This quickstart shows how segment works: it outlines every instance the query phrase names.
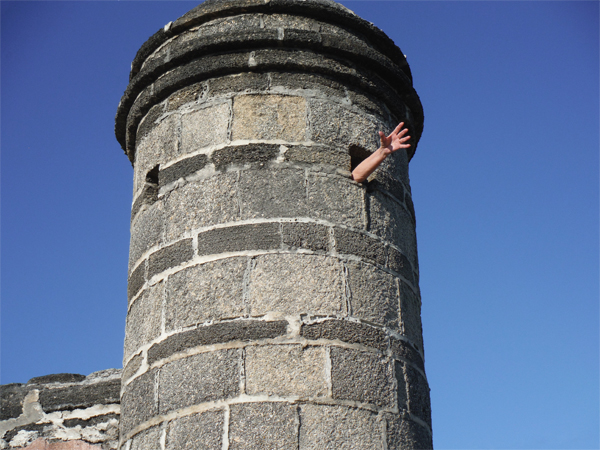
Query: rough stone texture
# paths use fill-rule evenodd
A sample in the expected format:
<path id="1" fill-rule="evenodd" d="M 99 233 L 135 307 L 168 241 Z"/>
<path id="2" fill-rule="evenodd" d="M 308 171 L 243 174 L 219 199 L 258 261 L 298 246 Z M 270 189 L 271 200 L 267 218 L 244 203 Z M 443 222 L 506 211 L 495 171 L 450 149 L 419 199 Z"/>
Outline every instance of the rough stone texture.
<path id="1" fill-rule="evenodd" d="M 246 376 L 246 394 L 253 395 L 299 396 L 303 398 L 323 396 L 327 394 L 327 390 L 325 362 L 325 349 L 321 347 L 309 347 L 303 348 L 299 345 L 275 345 L 273 346 L 250 346 L 246 348 L 246 360 L 245 364 Z"/>
<path id="2" fill-rule="evenodd" d="M 354 255 L 373 262 L 385 267 L 386 259 L 386 250 L 384 244 L 380 241 L 369 236 L 351 230 L 335 227 L 334 234 L 336 249 L 338 253 Z"/>
<path id="3" fill-rule="evenodd" d="M 176 239 L 184 233 L 197 228 L 239 219 L 239 213 L 237 179 L 237 173 L 229 173 L 190 183 L 166 195 L 165 205 L 166 239 L 171 240 Z"/>
<path id="4" fill-rule="evenodd" d="M 220 450 L 222 447 L 222 441 L 224 421 L 224 412 L 220 410 L 218 411 L 207 411 L 202 413 L 184 417 L 169 422 L 166 439 L 166 450 L 199 449 L 211 449 Z"/>
<path id="5" fill-rule="evenodd" d="M 346 93 L 343 85 L 332 79 L 321 75 L 304 73 L 285 73 L 279 72 L 271 74 L 271 90 L 276 91 L 278 89 L 293 89 L 310 90 L 320 95 L 324 95 L 337 98 L 337 100 L 346 98 Z M 283 20 L 280 15 L 280 21 L 284 21 L 293 20 L 291 16 L 288 16 Z M 270 18 L 265 21 L 273 20 L 273 16 L 266 16 Z M 314 21 L 312 24 L 305 24 L 309 27 L 315 25 Z"/>
<path id="6" fill-rule="evenodd" d="M 381 351 L 385 351 L 387 347 L 387 337 L 384 331 L 369 325 L 343 320 L 325 320 L 325 321 L 309 324 L 302 325 L 300 335 L 305 338 L 311 340 L 325 339 L 330 340 L 338 340 L 353 344 L 359 344 L 371 347 Z"/>
<path id="7" fill-rule="evenodd" d="M 395 389 L 391 364 L 387 359 L 373 353 L 363 352 L 357 350 L 332 347 L 330 352 L 331 358 L 331 369 L 332 391 L 334 399 L 348 400 L 374 404 L 381 407 L 394 408 L 396 400 Z"/>
<path id="8" fill-rule="evenodd" d="M 77 440 L 61 442 L 50 442 L 43 438 L 39 438 L 23 449 L 24 450 L 99 450 L 103 448 L 99 445 L 94 445 L 83 441 Z"/>
<path id="9" fill-rule="evenodd" d="M 246 403 L 231 405 L 229 431 L 229 450 L 244 450 L 248 449 L 263 450 L 298 450 L 298 430 L 299 424 L 297 412 L 297 406 L 284 403 Z"/>
<path id="10" fill-rule="evenodd" d="M 399 296 L 396 278 L 388 273 L 381 270 L 371 265 L 360 262 L 350 261 L 345 264 L 348 270 L 348 283 L 350 291 L 350 301 L 351 315 L 366 321 L 398 330 L 399 302 Z"/>
<path id="11" fill-rule="evenodd" d="M 131 224 L 131 236 L 130 243 L 129 266 L 131 268 L 147 250 L 156 245 L 162 244 L 164 233 L 164 206 L 162 201 L 156 201 L 155 203 L 148 205 L 142 210 L 138 214 Z"/>
<path id="12" fill-rule="evenodd" d="M 233 120 L 231 134 L 231 140 L 250 139 L 277 139 L 292 142 L 298 142 L 306 140 L 306 100 L 301 97 L 274 95 L 242 95 L 235 98 L 233 104 Z"/>
<path id="13" fill-rule="evenodd" d="M 349 170 L 351 167 L 350 155 L 346 152 L 323 146 L 318 146 L 314 145 L 309 147 L 301 146 L 292 146 L 286 150 L 285 155 L 286 161 L 302 162 L 303 163 L 325 165 L 333 166 L 345 170 Z"/>
<path id="14" fill-rule="evenodd" d="M 140 368 L 144 358 L 140 355 L 136 355 L 126 364 L 123 370 L 122 377 L 123 380 L 126 381 L 134 375 L 138 370 Z"/>
<path id="15" fill-rule="evenodd" d="M 413 348 L 412 345 L 402 340 L 392 338 L 390 344 L 391 350 L 393 355 L 413 364 L 418 367 L 422 370 L 424 370 L 424 363 L 422 358 L 418 351 Z"/>
<path id="16" fill-rule="evenodd" d="M 364 224 L 363 191 L 361 187 L 347 179 L 337 176 L 330 176 L 318 174 L 310 174 L 308 178 L 308 202 L 312 217 L 329 221 L 338 224 L 346 225 L 358 229 L 364 229 Z"/>
<path id="17" fill-rule="evenodd" d="M 247 265 L 247 257 L 228 258 L 190 267 L 169 276 L 167 283 L 167 307 L 165 311 L 165 327 L 167 331 L 201 323 L 211 320 L 233 318 L 242 316 L 245 312 L 245 305 L 243 299 L 243 278 Z"/>
<path id="18" fill-rule="evenodd" d="M 18 383 L 14 383 L 12 384 L 0 385 L 0 420 L 5 420 L 17 417 L 22 413 L 23 405 L 23 401 L 27 393 L 27 388 L 24 384 Z"/>
<path id="19" fill-rule="evenodd" d="M 155 399 L 155 385 L 156 371 L 152 370 L 143 374 L 124 387 L 123 394 L 121 400 L 121 415 L 120 428 L 122 438 L 138 425 L 154 416 L 158 413 L 158 408 Z"/>
<path id="20" fill-rule="evenodd" d="M 120 379 L 111 379 L 113 380 L 93 384 L 83 385 L 76 385 L 65 387 L 60 387 L 53 389 L 45 389 L 41 391 L 39 395 L 39 402 L 45 412 L 49 412 L 61 410 L 69 410 L 90 407 L 96 404 L 119 403 Z"/>
<path id="21" fill-rule="evenodd" d="M 424 427 L 410 420 L 397 415 L 389 414 L 384 414 L 387 427 L 387 450 L 427 449 L 432 449 L 433 447 L 431 435 Z"/>
<path id="22" fill-rule="evenodd" d="M 342 266 L 335 258 L 315 255 L 296 255 L 275 254 L 256 257 L 255 266 L 250 274 L 249 291 L 250 314 L 255 317 L 271 312 L 277 312 L 285 314 L 297 314 L 301 313 L 318 314 L 340 314 L 344 312 L 343 292 L 344 293 Z M 308 284 L 305 280 L 312 280 Z"/>
<path id="23" fill-rule="evenodd" d="M 184 239 L 166 247 L 164 247 L 150 255 L 148 262 L 148 278 L 152 278 L 154 275 L 183 263 L 189 260 L 193 257 L 192 239 Z"/>
<path id="24" fill-rule="evenodd" d="M 204 168 L 208 161 L 207 155 L 199 154 L 178 162 L 159 171 L 159 185 L 163 186 L 179 179 L 184 178 Z"/>
<path id="25" fill-rule="evenodd" d="M 282 223 L 282 236 L 283 244 L 292 249 L 304 249 L 316 251 L 328 251 L 330 246 L 329 241 L 329 227 L 317 224 L 311 223 L 292 222 L 292 223 Z"/>
<path id="26" fill-rule="evenodd" d="M 291 169 L 278 169 L 280 170 L 244 171 L 240 174 L 240 182 L 241 214 L 243 219 L 260 218 L 291 217 L 298 217 L 307 216 L 309 212 L 306 197 L 306 187 L 304 171 Z"/>
<path id="27" fill-rule="evenodd" d="M 430 391 L 427 381 L 418 371 L 408 366 L 405 366 L 407 385 L 408 383 L 408 405 L 410 413 L 418 417 L 429 425 L 430 429 L 432 424 L 431 420 Z"/>
<path id="28" fill-rule="evenodd" d="M 394 363 L 394 368 L 397 385 L 397 403 L 399 411 L 408 411 L 408 404 L 407 389 L 405 375 L 405 370 L 406 364 L 396 361 Z"/>
<path id="29" fill-rule="evenodd" d="M 161 431 L 160 427 L 153 427 L 137 434 L 133 437 L 131 445 L 130 450 L 161 450 L 160 437 Z"/>
<path id="30" fill-rule="evenodd" d="M 159 410 L 161 414 L 177 409 L 205 402 L 229 398 L 239 394 L 239 384 L 241 355 L 239 350 L 221 350 L 208 353 L 204 353 L 192 356 L 169 363 L 160 369 L 158 394 L 159 402 Z"/>
<path id="31" fill-rule="evenodd" d="M 230 116 L 230 108 L 229 103 L 222 103 L 182 115 L 181 122 L 181 154 L 189 153 L 208 146 L 221 144 L 226 142 Z"/>
<path id="32" fill-rule="evenodd" d="M 212 155 L 212 160 L 217 170 L 224 170 L 228 167 L 232 166 L 239 167 L 247 167 L 251 165 L 256 168 L 262 168 L 266 166 L 268 162 L 274 160 L 279 155 L 279 145 L 275 144 L 251 144 L 247 145 L 242 145 L 230 146 L 220 149 L 214 151 Z"/>
<path id="33" fill-rule="evenodd" d="M 133 221 L 135 217 L 141 208 L 145 205 L 150 205 L 157 201 L 158 195 L 158 185 L 148 182 L 143 185 L 142 191 L 137 197 L 132 205 L 131 216 L 131 221 Z"/>
<path id="34" fill-rule="evenodd" d="M 177 109 L 183 105 L 197 101 L 202 95 L 206 89 L 206 83 L 197 83 L 182 89 L 176 92 L 168 98 L 167 105 L 167 111 L 172 111 Z"/>
<path id="35" fill-rule="evenodd" d="M 205 255 L 239 251 L 256 250 L 269 250 L 281 248 L 280 223 L 260 223 L 258 224 L 247 224 L 214 229 L 203 232 L 198 235 L 198 253 L 200 256 Z"/>
<path id="36" fill-rule="evenodd" d="M 242 73 L 209 80 L 209 96 L 230 96 L 234 93 L 249 91 L 262 91 L 267 89 L 269 82 L 267 74 L 247 72 L 246 73 Z M 205 32 L 206 28 L 202 30 Z"/>
<path id="37" fill-rule="evenodd" d="M 382 446 L 382 433 L 377 420 L 377 415 L 369 411 L 340 406 L 318 405 L 307 404 L 300 407 L 300 417 L 301 425 L 300 429 L 299 448 L 305 450 L 380 450 Z"/>
<path id="38" fill-rule="evenodd" d="M 27 383 L 29 385 L 38 384 L 36 385 L 55 383 L 69 383 L 83 381 L 86 377 L 85 375 L 70 373 L 60 373 L 58 374 L 54 374 L 31 378 Z"/>
<path id="39" fill-rule="evenodd" d="M 130 302 L 132 298 L 136 295 L 143 286 L 146 280 L 145 281 L 146 262 L 142 261 L 131 273 L 128 280 L 128 301 Z"/>
<path id="40" fill-rule="evenodd" d="M 421 317 L 421 310 L 419 298 L 406 283 L 400 281 L 400 317 L 402 328 L 402 333 L 408 337 L 418 348 L 422 353 L 423 349 L 423 343 Z"/>
<path id="41" fill-rule="evenodd" d="M 252 321 L 244 320 L 219 323 L 207 326 L 202 326 L 195 329 L 172 335 L 163 341 L 152 346 L 148 351 L 148 358 L 150 364 L 160 359 L 168 357 L 175 353 L 180 352 L 193 347 L 204 345 L 209 345 L 234 341 L 247 341 L 273 338 L 286 334 L 288 321 Z"/>
<path id="42" fill-rule="evenodd" d="M 164 284 L 165 283 L 161 282 L 146 289 L 143 293 L 132 305 L 127 315 L 125 331 L 124 361 L 129 359 L 132 354 L 137 353 L 141 346 L 145 345 L 159 336 L 161 332 L 162 312 L 162 305 L 165 293 Z"/>
<path id="43" fill-rule="evenodd" d="M 392 247 L 388 247 L 388 268 L 394 271 L 406 279 L 409 283 L 414 283 L 412 267 L 407 257 L 402 253 Z"/>

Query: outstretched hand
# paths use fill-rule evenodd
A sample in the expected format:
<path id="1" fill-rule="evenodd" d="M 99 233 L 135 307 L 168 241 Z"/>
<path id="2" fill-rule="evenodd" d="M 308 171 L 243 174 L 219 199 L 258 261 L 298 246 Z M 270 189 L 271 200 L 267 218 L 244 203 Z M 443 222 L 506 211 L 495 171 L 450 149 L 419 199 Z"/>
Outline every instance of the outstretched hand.
<path id="1" fill-rule="evenodd" d="M 410 136 L 406 136 L 408 129 L 404 127 L 404 122 L 401 122 L 388 137 L 381 130 L 379 132 L 381 143 L 381 148 L 386 155 L 388 155 L 402 148 L 408 148 L 412 145 L 406 143 L 410 138 Z"/>

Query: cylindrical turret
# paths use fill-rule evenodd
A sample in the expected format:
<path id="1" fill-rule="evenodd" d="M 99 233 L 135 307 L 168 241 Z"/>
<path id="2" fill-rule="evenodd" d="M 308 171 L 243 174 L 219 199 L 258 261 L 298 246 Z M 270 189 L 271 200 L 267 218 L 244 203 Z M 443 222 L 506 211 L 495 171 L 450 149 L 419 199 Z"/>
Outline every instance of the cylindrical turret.
<path id="1" fill-rule="evenodd" d="M 422 131 L 423 114 L 404 55 L 385 34 L 341 5 L 328 0 L 208 0 L 155 34 L 142 46 L 133 63 L 130 82 L 117 110 L 116 135 L 134 167 L 127 319 L 121 406 L 121 448 L 131 450 L 200 448 L 229 449 L 407 449 L 431 447 L 430 399 L 424 369 L 414 214 L 407 169 Z M 385 160 L 367 183 L 352 182 L 349 171 L 379 145 L 377 130 L 389 132 L 404 120 L 413 136 L 409 152 L 401 150 Z"/>

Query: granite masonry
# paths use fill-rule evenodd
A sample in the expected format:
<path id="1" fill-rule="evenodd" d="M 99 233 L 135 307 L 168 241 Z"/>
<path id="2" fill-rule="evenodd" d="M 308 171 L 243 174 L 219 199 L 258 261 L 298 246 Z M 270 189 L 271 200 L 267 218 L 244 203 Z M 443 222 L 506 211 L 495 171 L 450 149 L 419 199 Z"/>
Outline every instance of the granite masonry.
<path id="1" fill-rule="evenodd" d="M 120 412 L 118 443 L 114 434 L 100 445 L 124 450 L 239 449 L 372 449 L 383 450 L 432 448 L 429 388 L 425 377 L 415 220 L 407 167 L 423 130 L 423 113 L 404 54 L 382 31 L 331 0 L 208 0 L 153 35 L 140 49 L 133 62 L 129 82 L 116 116 L 116 136 L 134 168 L 127 320 L 120 397 L 109 414 L 115 422 Z M 13 388 L 25 409 L 4 439 L 13 448 L 13 441 L 48 436 L 44 423 L 66 430 L 69 414 L 56 421 L 44 418 L 43 390 L 28 385 Z M 349 179 L 351 170 L 379 146 L 377 131 L 390 132 L 401 120 L 409 127 L 412 146 L 389 157 L 364 184 Z M 42 428 L 16 430 L 26 422 Z M 80 440 L 96 445 L 84 436 L 80 422 Z"/>

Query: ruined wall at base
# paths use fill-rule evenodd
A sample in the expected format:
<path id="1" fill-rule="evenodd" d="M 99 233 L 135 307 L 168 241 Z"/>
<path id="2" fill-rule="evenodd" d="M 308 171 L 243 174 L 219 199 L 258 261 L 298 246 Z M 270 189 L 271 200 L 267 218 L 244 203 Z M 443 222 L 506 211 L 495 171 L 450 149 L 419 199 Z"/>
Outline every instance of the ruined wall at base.
<path id="1" fill-rule="evenodd" d="M 86 376 L 75 374 L 57 374 L 33 378 L 25 384 L 15 383 L 0 386 L 0 449 L 55 450 L 112 450 L 117 448 L 120 411 L 120 399 L 121 369 L 109 369 Z"/>

